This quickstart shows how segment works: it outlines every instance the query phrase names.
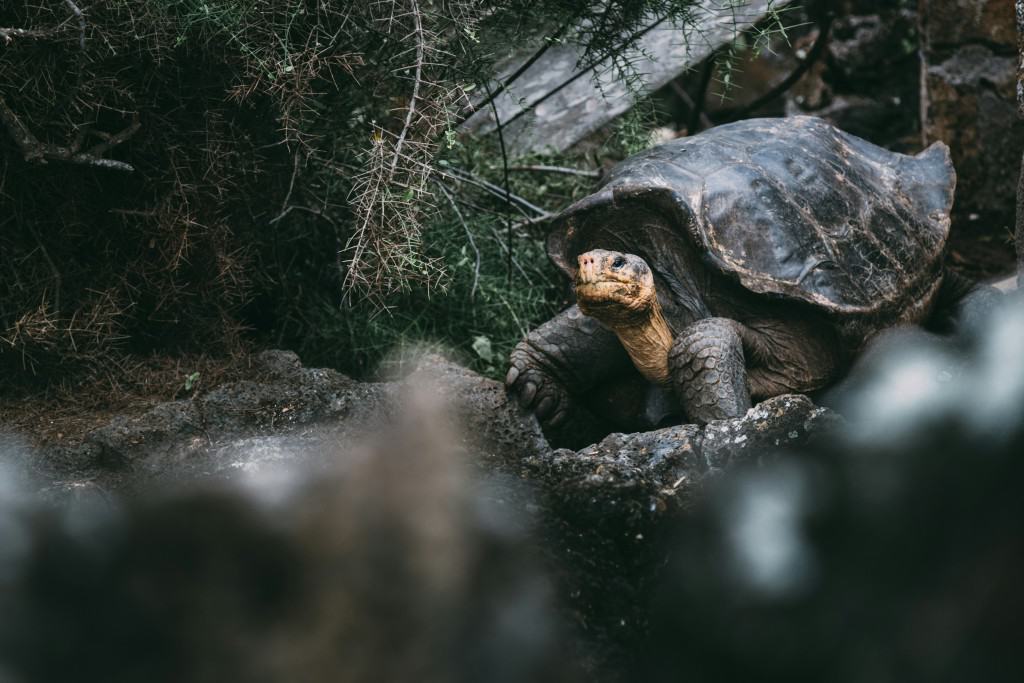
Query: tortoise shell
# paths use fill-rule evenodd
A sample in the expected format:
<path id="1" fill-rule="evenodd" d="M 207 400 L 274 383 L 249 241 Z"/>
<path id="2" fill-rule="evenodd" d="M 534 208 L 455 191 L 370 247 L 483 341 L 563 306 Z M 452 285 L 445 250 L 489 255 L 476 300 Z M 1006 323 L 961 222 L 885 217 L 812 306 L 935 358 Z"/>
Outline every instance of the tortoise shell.
<path id="1" fill-rule="evenodd" d="M 613 168 L 597 192 L 572 205 L 557 218 L 547 244 L 551 258 L 570 278 L 575 272 L 576 255 L 593 248 L 616 248 L 607 244 L 611 236 L 625 248 L 635 244 L 656 271 L 660 261 L 678 267 L 680 260 L 663 256 L 683 239 L 714 269 L 734 278 L 751 292 L 810 303 L 833 313 L 870 315 L 911 305 L 933 287 L 941 271 L 956 178 L 947 147 L 939 141 L 915 157 L 888 151 L 813 117 L 743 120 L 660 145 L 628 158 Z M 653 211 L 668 220 L 652 221 L 641 217 Z M 673 240 L 654 234 L 669 231 Z"/>

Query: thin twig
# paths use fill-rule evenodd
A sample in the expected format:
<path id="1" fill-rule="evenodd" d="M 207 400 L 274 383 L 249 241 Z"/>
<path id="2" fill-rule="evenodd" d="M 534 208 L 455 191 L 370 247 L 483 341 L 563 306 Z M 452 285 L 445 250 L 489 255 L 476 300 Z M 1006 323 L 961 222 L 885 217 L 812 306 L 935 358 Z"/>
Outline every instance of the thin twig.
<path id="1" fill-rule="evenodd" d="M 62 278 L 60 273 L 39 236 L 34 226 L 31 230 L 33 236 L 44 258 L 50 269 L 54 279 L 54 310 L 57 317 L 60 315 Z"/>
<path id="2" fill-rule="evenodd" d="M 553 219 L 558 214 L 554 213 L 549 213 L 535 217 L 521 220 L 513 224 L 514 228 L 545 223 Z"/>
<path id="3" fill-rule="evenodd" d="M 439 188 L 450 204 L 458 219 L 463 228 L 470 245 L 475 255 L 474 277 L 469 299 L 474 299 L 478 287 L 481 263 L 481 255 L 474 238 L 458 206 L 453 197 L 443 183 L 437 182 Z"/>
<path id="4" fill-rule="evenodd" d="M 293 170 L 287 192 L 282 204 L 282 208 L 277 218 L 270 220 L 269 224 L 275 223 L 285 216 L 288 211 L 293 207 L 289 205 L 294 188 L 295 182 L 297 176 L 299 164 L 300 150 L 295 152 L 293 163 Z"/>
<path id="5" fill-rule="evenodd" d="M 482 101 L 470 107 L 459 119 L 455 126 L 460 124 L 486 106 L 490 106 L 509 86 L 517 80 L 547 52 L 553 42 L 559 39 L 574 21 L 575 16 L 563 24 L 551 38 L 546 38 L 543 45 L 512 74 L 492 91 L 488 91 L 486 98 Z"/>
<path id="6" fill-rule="evenodd" d="M 503 123 L 496 120 L 496 126 L 499 131 L 504 127 L 510 125 L 521 117 L 552 97 L 588 73 L 608 57 L 595 57 L 577 72 L 536 100 L 524 106 L 515 114 Z M 667 14 L 644 28 L 632 34 L 617 45 L 612 54 L 620 53 L 642 37 L 662 24 L 667 18 Z"/>
<path id="7" fill-rule="evenodd" d="M 268 221 L 268 225 L 275 224 L 284 218 L 294 210 L 301 211 L 314 215 L 323 219 L 337 228 L 336 222 L 327 214 L 319 208 L 315 207 L 309 207 L 298 205 L 289 205 L 276 217 Z"/>
<path id="8" fill-rule="evenodd" d="M 527 209 L 539 215 L 550 213 L 527 200 L 498 186 L 459 168 L 450 167 L 451 174 L 441 172 L 443 176 L 450 177 L 458 181 L 466 182 L 477 186 L 500 198 L 505 200 L 508 205 L 517 207 L 525 217 L 530 218 L 522 209 Z"/>
<path id="9" fill-rule="evenodd" d="M 491 224 L 491 231 L 494 237 L 495 241 L 499 246 L 508 256 L 509 260 L 525 281 L 529 281 L 529 277 L 518 261 L 512 254 L 508 247 L 503 240 L 500 234 L 495 227 Z"/>
<path id="10" fill-rule="evenodd" d="M 103 134 L 105 138 L 103 142 L 94 146 L 87 151 L 86 155 L 97 157 L 105 153 L 114 147 L 119 145 L 125 142 L 133 136 L 141 128 L 141 124 L 137 118 L 133 119 L 133 123 L 121 131 L 113 135 Z"/>
<path id="11" fill-rule="evenodd" d="M 526 171 L 541 172 L 565 174 L 597 179 L 601 177 L 601 172 L 597 170 L 588 170 L 557 166 L 543 165 L 540 164 L 536 165 L 517 165 L 508 167 L 510 171 Z"/>
<path id="12" fill-rule="evenodd" d="M 6 44 L 10 44 L 13 40 L 18 38 L 31 39 L 48 39 L 60 33 L 61 25 L 55 27 L 44 29 L 28 29 L 0 27 L 0 39 Z"/>

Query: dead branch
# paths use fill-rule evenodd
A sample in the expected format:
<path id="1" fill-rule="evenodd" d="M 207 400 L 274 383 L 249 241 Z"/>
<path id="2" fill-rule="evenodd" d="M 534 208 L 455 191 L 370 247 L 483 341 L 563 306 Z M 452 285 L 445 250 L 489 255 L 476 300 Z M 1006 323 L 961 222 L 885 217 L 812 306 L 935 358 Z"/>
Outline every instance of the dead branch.
<path id="1" fill-rule="evenodd" d="M 507 88 L 519 78 L 545 54 L 552 44 L 558 41 L 571 26 L 576 17 L 574 17 L 561 25 L 551 37 L 544 39 L 544 44 L 537 50 L 506 79 L 500 83 L 493 90 L 489 90 L 485 99 L 474 105 L 470 105 L 462 114 L 456 123 L 456 127 L 485 106 L 490 106 L 498 96 L 502 94 Z"/>
<path id="2" fill-rule="evenodd" d="M 525 282 L 529 282 L 530 278 L 517 259 L 515 259 L 512 251 L 505 242 L 502 237 L 498 232 L 496 228 L 492 225 L 490 228 L 495 241 L 498 245 L 505 253 L 513 265 L 523 278 Z"/>
<path id="3" fill-rule="evenodd" d="M 565 174 L 597 179 L 601 178 L 601 172 L 597 170 L 588 170 L 538 164 L 536 165 L 517 165 L 508 167 L 510 171 L 527 171 L 553 173 Z"/>
<path id="4" fill-rule="evenodd" d="M 82 10 L 71 0 L 64 0 L 65 4 L 75 17 L 77 19 L 79 26 L 79 43 L 80 49 L 85 50 L 86 28 L 86 22 Z"/>
<path id="5" fill-rule="evenodd" d="M 486 79 L 483 83 L 490 101 L 489 105 L 495 120 L 496 130 L 498 138 L 502 161 L 504 190 L 506 203 L 511 204 L 510 199 L 509 164 L 502 124 L 494 99 Z M 511 287 L 512 281 L 513 241 L 513 228 L 511 216 L 506 215 L 508 256 L 508 283 Z"/>
<path id="6" fill-rule="evenodd" d="M 41 29 L 28 29 L 12 27 L 0 27 L 0 39 L 5 45 L 9 45 L 16 39 L 48 40 L 55 37 L 61 33 L 67 23 L 67 20 L 55 26 Z M 83 12 L 72 0 L 64 0 L 66 6 L 78 21 L 80 32 L 80 48 L 84 49 L 86 24 Z"/>
<path id="7" fill-rule="evenodd" d="M 554 213 L 545 213 L 547 214 L 540 215 L 536 217 L 525 219 L 518 221 L 513 224 L 513 228 L 542 224 L 551 220 L 558 214 Z"/>
<path id="8" fill-rule="evenodd" d="M 0 120 L 21 151 L 25 161 L 43 164 L 54 161 L 93 166 L 113 170 L 131 172 L 135 170 L 133 166 L 125 162 L 104 157 L 103 155 L 114 147 L 123 143 L 133 136 L 142 125 L 137 120 L 120 132 L 112 135 L 100 134 L 104 138 L 103 142 L 81 152 L 82 135 L 77 136 L 70 146 L 62 146 L 50 143 L 44 143 L 39 140 L 8 105 L 0 95 Z"/>
<path id="9" fill-rule="evenodd" d="M 32 39 L 43 40 L 51 38 L 57 35 L 61 29 L 61 25 L 45 29 L 29 29 L 0 27 L 0 40 L 9 45 L 16 39 Z"/>
<path id="10" fill-rule="evenodd" d="M 549 90 L 542 96 L 522 107 L 519 111 L 504 122 L 498 121 L 494 122 L 498 131 L 510 125 L 554 96 L 579 79 L 590 73 L 604 61 L 605 57 L 597 56 L 585 64 L 578 66 L 574 74 Z M 663 15 L 648 25 L 624 38 L 613 50 L 612 54 L 620 54 L 634 45 L 644 36 L 655 29 L 667 20 L 668 15 Z"/>

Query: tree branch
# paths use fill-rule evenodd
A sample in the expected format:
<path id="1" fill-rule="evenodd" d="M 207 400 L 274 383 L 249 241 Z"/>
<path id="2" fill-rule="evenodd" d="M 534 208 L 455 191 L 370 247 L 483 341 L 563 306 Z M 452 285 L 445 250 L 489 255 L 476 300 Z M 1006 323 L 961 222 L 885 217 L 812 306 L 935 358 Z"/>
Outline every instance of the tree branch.
<path id="1" fill-rule="evenodd" d="M 112 148 L 125 142 L 137 132 L 141 125 L 137 120 L 120 132 L 109 136 L 102 142 L 84 152 L 80 151 L 80 140 L 76 140 L 71 146 L 67 147 L 41 142 L 10 108 L 0 95 L 0 120 L 21 151 L 26 162 L 44 164 L 51 160 L 128 172 L 135 171 L 133 166 L 125 162 L 106 158 L 101 156 Z"/>
<path id="2" fill-rule="evenodd" d="M 65 4 L 75 17 L 77 19 L 79 26 L 79 43 L 80 49 L 85 50 L 86 30 L 86 22 L 82 10 L 71 0 L 64 0 Z"/>
<path id="3" fill-rule="evenodd" d="M 596 170 L 588 170 L 538 164 L 533 165 L 516 165 L 508 167 L 510 171 L 527 171 L 553 173 L 565 174 L 597 179 L 601 177 L 601 172 Z"/>
<path id="4" fill-rule="evenodd" d="M 52 38 L 60 32 L 61 26 L 57 26 L 45 29 L 29 29 L 0 27 L 0 39 L 6 44 L 12 43 L 14 39 L 45 39 Z"/>
<path id="5" fill-rule="evenodd" d="M 69 20 L 66 20 L 55 26 L 42 29 L 29 29 L 10 27 L 0 27 L 0 39 L 5 45 L 9 45 L 16 39 L 25 39 L 44 40 L 53 38 L 60 33 Z M 85 46 L 85 40 L 86 22 L 82 10 L 71 0 L 64 0 L 65 5 L 77 20 L 79 27 L 79 45 L 82 50 Z"/>

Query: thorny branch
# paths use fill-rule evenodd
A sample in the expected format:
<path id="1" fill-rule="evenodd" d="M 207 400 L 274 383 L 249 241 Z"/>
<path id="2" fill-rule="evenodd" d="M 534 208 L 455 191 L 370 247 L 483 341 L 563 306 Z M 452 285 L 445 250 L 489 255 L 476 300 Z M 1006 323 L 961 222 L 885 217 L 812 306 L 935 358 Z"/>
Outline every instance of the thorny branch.
<path id="1" fill-rule="evenodd" d="M 405 106 L 400 129 L 394 133 L 384 125 L 373 124 L 372 143 L 349 194 L 356 220 L 342 252 L 345 271 L 343 289 L 348 301 L 356 294 L 383 309 L 389 296 L 409 289 L 414 281 L 430 288 L 443 285 L 444 268 L 440 260 L 426 255 L 422 239 L 423 217 L 433 209 L 430 181 L 434 176 L 434 160 L 440 133 L 450 122 L 454 102 L 465 94 L 460 87 L 444 82 L 442 65 L 445 60 L 440 45 L 442 41 L 417 0 L 379 0 L 366 6 L 371 19 L 385 36 L 397 36 L 402 44 L 412 40 L 412 47 L 400 54 L 412 53 L 411 62 L 394 72 L 410 74 L 411 88 Z M 462 18 L 466 28 L 472 24 L 473 18 L 470 13 Z"/>
<path id="2" fill-rule="evenodd" d="M 413 87 L 408 106 L 405 120 L 401 131 L 395 144 L 389 179 L 393 178 L 398 162 L 402 154 L 402 149 L 413 122 L 422 82 L 425 48 L 425 38 L 419 6 L 416 0 L 409 0 L 411 13 L 414 24 L 414 34 L 416 55 L 414 68 Z"/>

